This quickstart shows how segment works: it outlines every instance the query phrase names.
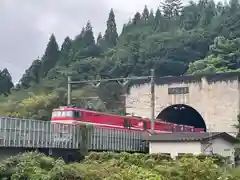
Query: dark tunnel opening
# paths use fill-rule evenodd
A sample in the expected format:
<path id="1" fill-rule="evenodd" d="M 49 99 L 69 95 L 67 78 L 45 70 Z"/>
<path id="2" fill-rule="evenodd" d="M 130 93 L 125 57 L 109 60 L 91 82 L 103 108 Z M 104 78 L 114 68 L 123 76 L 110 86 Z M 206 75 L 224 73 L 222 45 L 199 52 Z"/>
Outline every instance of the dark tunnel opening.
<path id="1" fill-rule="evenodd" d="M 157 119 L 160 119 L 167 122 L 170 122 L 178 124 L 193 126 L 196 128 L 204 128 L 204 131 L 206 131 L 206 125 L 203 118 L 202 117 L 195 109 L 187 105 L 183 104 L 174 104 L 176 105 L 172 105 L 166 108 L 161 112 L 158 114 Z"/>

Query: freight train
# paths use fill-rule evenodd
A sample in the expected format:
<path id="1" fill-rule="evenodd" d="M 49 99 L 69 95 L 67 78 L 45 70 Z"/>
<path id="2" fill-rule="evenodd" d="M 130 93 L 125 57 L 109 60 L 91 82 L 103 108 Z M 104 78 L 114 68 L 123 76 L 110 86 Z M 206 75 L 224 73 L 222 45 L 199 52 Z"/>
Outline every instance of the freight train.
<path id="1" fill-rule="evenodd" d="M 51 119 L 52 123 L 75 124 L 87 124 L 95 126 L 95 127 L 120 129 L 125 130 L 134 131 L 143 131 L 150 132 L 151 128 L 151 120 L 145 118 L 133 116 L 124 116 L 112 114 L 105 113 L 84 109 L 72 107 L 60 107 L 53 110 Z M 158 119 L 154 120 L 154 131 L 156 134 L 166 132 L 203 132 L 205 129 L 197 128 L 190 126 L 184 125 L 165 122 Z"/>

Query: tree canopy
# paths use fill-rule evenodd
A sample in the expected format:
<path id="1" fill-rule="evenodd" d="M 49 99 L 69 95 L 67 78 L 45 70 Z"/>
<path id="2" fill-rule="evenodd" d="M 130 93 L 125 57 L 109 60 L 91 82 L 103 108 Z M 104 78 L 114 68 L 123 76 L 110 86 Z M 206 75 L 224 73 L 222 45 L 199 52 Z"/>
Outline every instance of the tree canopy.
<path id="1" fill-rule="evenodd" d="M 11 76 L 4 70 L 2 81 L 7 84 L 0 93 L 9 96 L 1 102 L 14 103 L 20 102 L 29 97 L 29 91 L 37 95 L 44 96 L 48 99 L 48 93 L 55 94 L 57 89 L 61 88 L 66 91 L 68 74 L 80 80 L 104 78 L 124 77 L 133 75 L 140 76 L 150 75 L 150 69 L 154 68 L 157 76 L 177 76 L 187 74 L 196 74 L 210 72 L 220 72 L 239 71 L 240 51 L 239 47 L 240 39 L 240 25 L 239 21 L 240 15 L 240 3 L 236 0 L 232 0 L 228 3 L 216 2 L 212 0 L 199 0 L 197 3 L 192 1 L 188 4 L 184 6 L 181 0 L 165 0 L 154 10 L 144 6 L 142 12 L 136 12 L 130 20 L 124 24 L 120 33 L 117 32 L 117 25 L 114 10 L 110 10 L 108 18 L 106 22 L 106 30 L 95 38 L 93 34 L 93 28 L 90 19 L 85 26 L 81 28 L 75 38 L 71 39 L 67 36 L 62 45 L 59 45 L 54 34 L 50 36 L 46 49 L 41 58 L 36 58 L 20 79 L 15 88 L 12 88 Z M 112 101 L 118 101 L 113 94 L 110 102 L 104 97 L 100 97 L 95 89 L 91 86 L 77 85 L 73 87 L 73 93 L 78 102 L 83 105 L 85 101 L 82 97 L 99 97 L 103 108 L 106 110 L 112 106 Z M 114 87 L 111 91 L 115 91 Z"/>

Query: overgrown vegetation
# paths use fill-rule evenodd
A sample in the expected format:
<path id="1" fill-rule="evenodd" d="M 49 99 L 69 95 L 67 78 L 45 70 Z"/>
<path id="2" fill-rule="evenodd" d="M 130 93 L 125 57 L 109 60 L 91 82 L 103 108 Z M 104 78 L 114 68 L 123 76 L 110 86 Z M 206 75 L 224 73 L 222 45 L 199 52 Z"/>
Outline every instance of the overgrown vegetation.
<path id="1" fill-rule="evenodd" d="M 0 179 L 6 179 L 17 180 L 21 179 L 30 180 L 95 180 L 110 180 L 114 179 L 119 180 L 137 180 L 141 179 L 146 180 L 211 180 L 219 179 L 224 180 L 238 180 L 240 177 L 239 169 L 231 169 L 224 166 L 220 166 L 214 163 L 214 159 L 210 158 L 188 157 L 184 157 L 179 160 L 172 160 L 170 157 L 158 154 L 148 155 L 143 154 L 113 153 L 108 152 L 104 153 L 90 153 L 82 162 L 78 163 L 67 164 L 60 159 L 56 160 L 35 152 L 33 153 L 26 153 L 11 157 L 1 162 L 0 167 Z"/>
<path id="2" fill-rule="evenodd" d="M 66 38 L 60 48 L 56 41 L 54 33 L 50 38 L 44 54 L 40 59 L 34 60 L 32 64 L 25 72 L 16 86 L 12 89 L 11 79 L 6 70 L 2 70 L 4 78 L 0 78 L 1 88 L 0 94 L 9 95 L 7 98 L 1 97 L 1 115 L 8 115 L 44 119 L 48 119 L 47 115 L 53 108 L 66 103 L 65 99 L 67 83 L 67 75 L 71 75 L 80 79 L 90 79 L 123 77 L 135 75 L 149 75 L 149 69 L 154 68 L 157 76 L 177 76 L 185 74 L 199 74 L 199 73 L 239 71 L 240 47 L 240 25 L 239 21 L 240 17 L 240 3 L 236 0 L 232 0 L 228 3 L 224 4 L 220 2 L 216 4 L 213 0 L 200 0 L 197 2 L 191 2 L 186 6 L 182 6 L 181 0 L 165 0 L 161 5 L 161 9 L 149 10 L 146 5 L 142 12 L 136 12 L 132 19 L 124 25 L 120 34 L 117 33 L 117 24 L 115 20 L 114 10 L 111 10 L 107 21 L 106 30 L 103 36 L 100 32 L 95 42 L 90 21 L 88 21 L 86 25 L 74 39 Z M 90 98 L 96 106 L 92 108 L 103 111 L 118 111 L 121 98 L 119 88 L 114 83 L 111 85 L 107 85 L 98 91 L 91 85 L 84 85 L 74 86 L 73 96 L 75 102 L 82 106 L 86 106 Z M 99 99 L 93 101 L 93 97 L 99 97 Z"/>

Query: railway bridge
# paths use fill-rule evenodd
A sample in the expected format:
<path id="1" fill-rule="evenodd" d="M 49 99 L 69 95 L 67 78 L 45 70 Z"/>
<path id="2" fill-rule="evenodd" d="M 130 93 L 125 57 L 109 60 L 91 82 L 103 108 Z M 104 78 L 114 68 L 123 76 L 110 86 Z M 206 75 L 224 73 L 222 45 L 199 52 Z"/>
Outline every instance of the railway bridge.
<path id="1" fill-rule="evenodd" d="M 69 124 L 53 124 L 48 121 L 41 121 L 37 120 L 2 117 L 0 117 L 0 160 L 17 154 L 21 152 L 30 151 L 34 151 L 36 150 L 48 155 L 55 157 L 62 157 L 66 160 L 76 160 L 82 157 L 89 151 L 114 151 L 118 152 L 122 151 L 131 152 L 145 152 L 146 144 L 143 140 L 144 133 L 137 131 L 132 131 L 117 129 L 111 129 L 96 127 L 91 127 Z"/>
<path id="2" fill-rule="evenodd" d="M 182 76 L 174 77 L 167 77 L 155 78 L 155 117 L 166 121 L 171 122 L 188 125 L 192 125 L 199 128 L 204 128 L 208 131 L 223 132 L 227 132 L 235 136 L 238 130 L 233 126 L 238 124 L 237 117 L 240 110 L 240 95 L 239 72 L 231 72 L 229 73 L 222 73 L 203 75 Z M 151 96 L 150 92 L 151 88 L 150 80 L 133 80 L 129 85 L 125 101 L 125 107 L 127 113 L 149 118 L 151 118 L 151 101 L 150 103 Z"/>

